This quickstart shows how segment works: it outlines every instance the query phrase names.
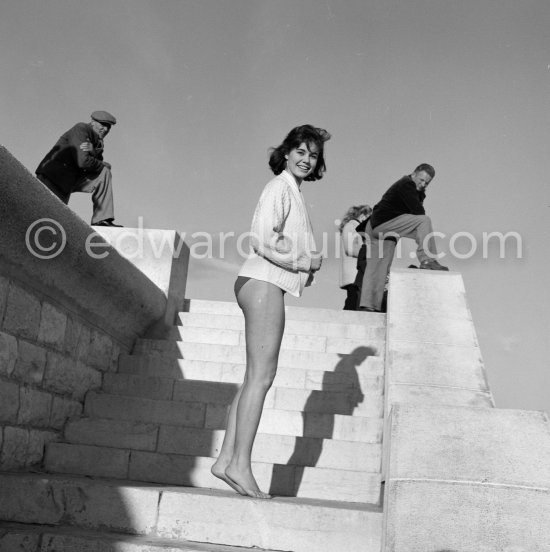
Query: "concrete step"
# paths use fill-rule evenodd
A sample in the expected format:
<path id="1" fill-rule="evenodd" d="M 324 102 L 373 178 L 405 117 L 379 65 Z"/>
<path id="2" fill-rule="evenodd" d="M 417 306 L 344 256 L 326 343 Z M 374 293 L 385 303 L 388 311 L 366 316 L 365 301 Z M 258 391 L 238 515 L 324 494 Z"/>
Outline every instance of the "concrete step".
<path id="1" fill-rule="evenodd" d="M 159 354 L 170 355 L 179 358 L 183 358 L 187 344 L 205 343 L 210 344 L 239 346 L 244 348 L 246 343 L 244 330 L 225 330 L 195 327 L 187 327 L 181 333 L 179 341 L 154 339 L 138 339 L 134 347 L 133 352 L 138 354 L 155 352 Z M 289 350 L 326 353 L 343 353 L 350 354 L 362 347 L 370 347 L 377 351 L 383 350 L 385 343 L 384 339 L 349 339 L 307 335 L 292 335 L 285 332 L 281 345 L 281 350 Z"/>
<path id="2" fill-rule="evenodd" d="M 84 475 L 155 483 L 227 490 L 227 485 L 212 475 L 210 469 L 216 459 L 209 456 L 196 456 L 159 452 L 128 450 L 90 445 L 66 443 L 52 443 L 47 446 L 46 452 L 45 469 L 51 473 L 61 474 Z M 292 496 L 375 504 L 380 502 L 381 476 L 379 471 L 361 471 L 253 461 L 252 466 L 259 486 L 278 496 Z"/>
<path id="3" fill-rule="evenodd" d="M 169 539 L 150 536 L 129 535 L 121 533 L 100 531 L 94 531 L 69 527 L 11 523 L 0 523 L 0 552 L 150 552 L 243 552 L 243 548 L 230 546 L 200 543 L 195 543 L 188 541 L 173 542 Z M 256 548 L 256 552 L 274 552 L 276 551 Z"/>
<path id="4" fill-rule="evenodd" d="M 177 488 L 127 482 L 38 474 L 0 474 L 0 520 L 27 524 L 57 526 L 61 524 L 82 529 L 167 538 L 176 545 L 186 541 L 297 552 L 379 552 L 381 544 L 382 518 L 381 508 L 376 506 L 296 498 L 276 498 L 269 500 L 255 500 L 225 491 L 185 488 Z"/>
<path id="5" fill-rule="evenodd" d="M 88 416 L 176 425 L 184 425 L 188 427 L 217 427 L 224 422 L 227 410 L 236 391 L 236 385 L 231 389 L 225 384 L 221 385 L 209 382 L 187 381 L 173 400 L 162 400 L 94 392 L 88 393 L 85 402 L 85 411 Z M 365 392 L 335 392 L 313 391 L 285 388 L 277 388 L 269 390 L 264 406 L 264 412 L 270 409 L 280 411 L 297 411 L 311 413 L 377 418 L 383 417 L 383 396 L 381 391 Z"/>
<path id="6" fill-rule="evenodd" d="M 281 349 L 279 356 L 279 367 L 313 369 L 324 371 L 350 370 L 367 362 L 373 357 L 384 358 L 385 348 L 383 342 L 369 345 L 359 346 L 349 353 L 335 352 L 316 352 L 285 349 Z M 150 340 L 148 354 L 171 360 L 181 359 L 192 360 L 200 360 L 227 363 L 245 364 L 247 359 L 244 345 L 232 345 L 201 343 L 171 342 L 158 340 Z M 170 346 L 176 346 L 173 351 L 163 350 L 164 345 L 156 346 L 155 343 L 166 343 Z M 138 349 L 143 348 L 142 344 Z"/>
<path id="7" fill-rule="evenodd" d="M 370 326 L 377 325 L 385 325 L 386 321 L 386 315 L 382 313 L 375 313 L 316 308 L 307 308 L 303 307 L 287 306 L 285 309 L 287 320 L 293 320 L 309 322 L 325 322 L 341 324 L 364 324 Z M 211 301 L 207 300 L 189 299 L 185 301 L 184 312 L 238 316 L 242 316 L 242 312 L 236 302 Z"/>
<path id="8" fill-rule="evenodd" d="M 225 433 L 222 429 L 189 428 L 162 424 L 157 425 L 140 423 L 132 424 L 128 422 L 101 418 L 79 418 L 68 422 L 65 431 L 65 438 L 69 443 L 100 446 L 123 449 L 215 458 L 219 454 Z M 255 438 L 252 460 L 257 462 L 370 472 L 379 472 L 380 464 L 381 444 L 308 437 L 299 437 L 259 432 Z"/>
<path id="9" fill-rule="evenodd" d="M 292 335 L 326 336 L 335 338 L 354 339 L 385 339 L 385 319 L 377 317 L 359 324 L 349 323 L 319 322 L 304 320 L 285 320 L 285 333 Z M 174 327 L 171 337 L 177 339 L 186 328 L 193 327 L 213 328 L 223 330 L 244 330 L 244 316 L 240 313 L 235 315 L 212 314 L 196 312 L 180 312 L 178 318 L 179 325 Z"/>
<path id="10" fill-rule="evenodd" d="M 106 373 L 104 377 L 102 391 L 111 394 L 163 400 L 184 400 L 230 404 L 239 386 L 237 383 L 217 382 L 197 380 L 184 380 L 144 376 L 128 374 L 118 374 Z M 291 394 L 295 397 L 304 397 L 300 400 L 306 404 L 310 403 L 335 404 L 342 414 L 350 413 L 358 402 L 382 395 L 384 391 L 384 383 L 382 377 L 356 379 L 353 383 L 329 386 L 329 389 L 313 390 L 301 388 L 279 387 L 275 384 L 268 392 L 266 399 L 266 405 L 275 404 L 277 400 L 281 401 L 283 396 Z"/>
<path id="11" fill-rule="evenodd" d="M 198 380 L 225 383 L 242 383 L 245 371 L 245 362 L 228 362 L 213 360 L 172 359 L 154 355 L 135 355 L 121 354 L 118 359 L 118 372 L 137 375 L 190 380 Z M 290 367 L 279 364 L 274 384 L 279 387 L 301 388 L 315 390 L 339 388 L 343 385 L 347 387 L 356 387 L 356 381 L 365 378 L 384 377 L 384 363 L 383 358 L 375 356 L 368 356 L 362 361 L 349 355 L 339 356 L 335 364 L 330 364 L 326 370 L 321 370 L 319 364 L 311 366 L 305 364 L 301 367 L 295 366 Z"/>
<path id="12" fill-rule="evenodd" d="M 259 428 L 259 432 L 300 437 L 307 437 L 371 443 L 380 443 L 382 438 L 382 430 L 383 422 L 382 418 L 372 417 L 356 417 L 345 415 L 324 414 L 312 412 L 305 412 L 287 410 L 265 409 L 262 414 Z M 116 417 L 118 412 L 112 409 L 105 410 L 105 415 L 115 416 L 107 419 L 116 420 L 127 425 L 124 430 L 132 441 L 136 439 L 140 443 L 144 433 L 154 432 L 162 422 L 157 421 L 150 423 L 146 420 L 122 420 Z M 226 409 L 223 409 L 220 416 L 210 416 L 200 427 L 211 429 L 225 429 L 225 417 Z M 174 419 L 166 425 L 174 425 L 178 427 L 186 426 L 182 420 Z M 143 404 L 139 402 L 128 404 L 132 408 L 144 406 L 149 407 L 148 403 Z M 90 406 L 91 411 L 97 411 L 101 419 L 101 413 L 99 407 Z M 106 404 L 100 400 L 100 406 Z M 156 435 L 150 438 L 156 441 Z M 130 448 L 144 448 L 138 446 Z"/>

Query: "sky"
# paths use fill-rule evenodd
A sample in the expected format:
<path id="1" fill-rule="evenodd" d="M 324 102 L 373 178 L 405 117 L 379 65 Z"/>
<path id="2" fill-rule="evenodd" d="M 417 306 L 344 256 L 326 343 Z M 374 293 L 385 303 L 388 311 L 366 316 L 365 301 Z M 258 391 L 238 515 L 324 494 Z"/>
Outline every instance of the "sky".
<path id="1" fill-rule="evenodd" d="M 327 129 L 333 136 L 326 146 L 327 172 L 322 180 L 302 185 L 318 243 L 326 236 L 327 257 L 317 281 L 300 299 L 288 298 L 287 304 L 313 307 L 342 308 L 345 294 L 338 288 L 335 223 L 352 204 L 375 204 L 390 185 L 423 161 L 434 165 L 437 173 L 424 204 L 442 238 L 438 240 L 443 263 L 462 274 L 496 407 L 550 411 L 550 293 L 548 288 L 550 223 L 550 199 L 547 185 L 550 109 L 550 2 L 544 0 L 214 0 L 2 0 L 0 7 L 0 142 L 32 172 L 60 135 L 77 122 L 88 121 L 93 110 L 104 109 L 116 115 L 118 122 L 106 140 L 105 159 L 113 165 L 116 221 L 126 226 L 173 229 L 183 233 L 196 258 L 191 259 L 187 297 L 233 301 L 232 286 L 242 260 L 238 252 L 238 237 L 249 230 L 253 211 L 262 189 L 272 176 L 267 163 L 269 147 L 277 146 L 293 126 L 308 123 Z M 74 194 L 69 205 L 87 222 L 91 215 L 91 200 L 87 194 Z M 483 235 L 511 233 L 502 254 L 495 240 L 483 253 Z M 412 261 L 410 241 L 393 265 L 406 266 Z"/>

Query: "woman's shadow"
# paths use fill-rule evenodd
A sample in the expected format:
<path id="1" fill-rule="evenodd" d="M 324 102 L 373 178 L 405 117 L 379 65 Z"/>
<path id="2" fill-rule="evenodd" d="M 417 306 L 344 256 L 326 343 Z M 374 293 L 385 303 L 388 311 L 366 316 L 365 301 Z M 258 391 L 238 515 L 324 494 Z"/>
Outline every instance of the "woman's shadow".
<path id="1" fill-rule="evenodd" d="M 294 450 L 286 465 L 274 464 L 269 494 L 275 494 L 291 496 L 298 496 L 304 474 L 305 467 L 316 467 L 321 454 L 324 440 L 334 438 L 335 415 L 352 415 L 356 407 L 364 401 L 365 396 L 361 388 L 361 383 L 357 373 L 357 366 L 361 365 L 368 357 L 377 355 L 377 351 L 372 347 L 362 346 L 356 348 L 351 354 L 339 354 L 340 360 L 333 371 L 324 372 L 320 390 L 312 390 L 306 402 L 302 414 L 303 436 L 296 437 Z M 288 489 L 289 468 L 294 470 L 294 482 L 293 489 Z"/>

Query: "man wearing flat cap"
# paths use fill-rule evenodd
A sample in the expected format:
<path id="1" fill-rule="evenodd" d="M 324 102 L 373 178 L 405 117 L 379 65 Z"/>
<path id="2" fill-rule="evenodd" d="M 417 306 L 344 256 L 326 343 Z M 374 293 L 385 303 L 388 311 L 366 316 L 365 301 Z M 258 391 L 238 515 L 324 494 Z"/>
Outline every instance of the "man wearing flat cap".
<path id="1" fill-rule="evenodd" d="M 103 141 L 105 137 L 116 122 L 116 117 L 105 111 L 93 111 L 90 123 L 78 123 L 62 135 L 54 146 L 41 162 L 36 170 L 37 178 L 67 205 L 72 192 L 83 192 L 92 194 L 93 209 L 91 224 L 97 226 L 121 226 L 114 223 L 114 211 L 112 186 L 111 165 L 103 160 Z"/>

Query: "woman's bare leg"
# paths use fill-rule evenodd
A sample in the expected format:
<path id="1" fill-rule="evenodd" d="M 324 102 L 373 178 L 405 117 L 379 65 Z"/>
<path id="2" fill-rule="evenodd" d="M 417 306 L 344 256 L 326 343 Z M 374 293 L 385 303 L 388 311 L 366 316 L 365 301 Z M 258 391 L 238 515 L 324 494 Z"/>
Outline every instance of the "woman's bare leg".
<path id="1" fill-rule="evenodd" d="M 236 417 L 237 409 L 243 386 L 241 386 L 233 400 L 229 411 L 228 416 L 223 444 L 217 459 L 211 468 L 212 474 L 225 482 L 240 494 L 244 495 L 248 494 L 238 484 L 232 481 L 226 476 L 225 471 L 230 462 L 233 455 L 235 439 L 236 423 Z"/>
<path id="2" fill-rule="evenodd" d="M 219 457 L 212 469 L 213 474 L 220 477 L 222 469 L 226 463 L 223 471 L 227 479 L 221 477 L 239 492 L 258 498 L 269 498 L 268 494 L 261 492 L 254 478 L 251 468 L 251 452 L 259 423 L 266 394 L 271 386 L 276 373 L 279 351 L 284 329 L 284 295 L 281 289 L 274 285 L 266 282 L 250 279 L 239 292 L 238 302 L 244 313 L 246 338 L 247 364 L 244 382 L 231 407 L 226 434 Z"/>

